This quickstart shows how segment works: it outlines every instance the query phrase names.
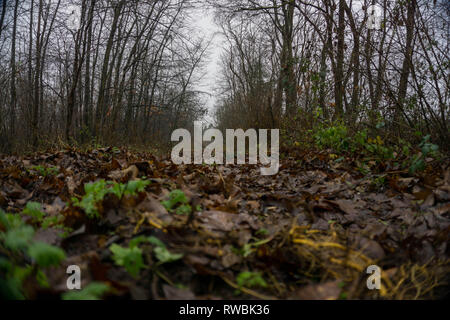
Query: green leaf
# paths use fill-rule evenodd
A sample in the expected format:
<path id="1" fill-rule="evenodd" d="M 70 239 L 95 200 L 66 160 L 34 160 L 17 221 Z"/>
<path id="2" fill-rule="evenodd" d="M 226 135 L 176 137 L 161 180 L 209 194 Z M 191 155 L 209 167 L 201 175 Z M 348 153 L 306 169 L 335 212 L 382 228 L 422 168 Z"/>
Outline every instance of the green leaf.
<path id="1" fill-rule="evenodd" d="M 6 247 L 12 250 L 21 250 L 27 248 L 34 235 L 34 229 L 30 226 L 24 225 L 17 228 L 9 230 L 5 235 L 1 235 L 4 239 L 4 243 Z"/>
<path id="2" fill-rule="evenodd" d="M 166 246 L 162 241 L 155 237 L 152 236 L 148 238 L 148 241 L 155 246 L 154 251 L 156 258 L 162 263 L 168 263 L 176 261 L 182 258 L 184 254 L 174 254 L 169 251 L 166 247 Z"/>
<path id="3" fill-rule="evenodd" d="M 107 184 L 104 180 L 100 180 L 93 183 L 87 183 L 84 187 L 85 191 L 85 195 L 81 201 L 74 201 L 74 205 L 83 209 L 89 218 L 99 217 L 99 213 L 96 205 L 104 199 L 105 195 L 111 191 L 107 188 Z"/>
<path id="4" fill-rule="evenodd" d="M 59 169 L 56 167 L 51 167 L 47 168 L 43 166 L 39 165 L 40 166 L 35 166 L 30 169 L 37 171 L 37 173 L 41 176 L 45 177 L 49 176 L 56 175 L 59 173 Z"/>
<path id="5" fill-rule="evenodd" d="M 3 257 L 0 256 L 0 271 L 7 272 L 11 271 L 12 267 L 12 263 L 7 259 Z"/>
<path id="6" fill-rule="evenodd" d="M 148 238 L 148 241 L 152 244 L 158 247 L 164 247 L 165 249 L 165 244 L 159 239 L 153 236 L 152 236 Z"/>
<path id="7" fill-rule="evenodd" d="M 384 121 L 377 123 L 376 127 L 377 129 L 381 129 L 385 127 L 386 125 Z"/>
<path id="8" fill-rule="evenodd" d="M 22 282 L 18 279 L 11 277 L 6 278 L 0 277 L 0 298 L 8 300 L 25 300 L 25 297 L 22 292 Z"/>
<path id="9" fill-rule="evenodd" d="M 49 288 L 50 286 L 48 282 L 47 276 L 45 274 L 40 268 L 37 272 L 36 277 L 36 279 L 39 285 L 44 288 Z"/>
<path id="10" fill-rule="evenodd" d="M 82 208 L 89 218 L 99 218 L 99 214 L 97 205 L 104 200 L 104 197 L 108 194 L 115 194 L 120 200 L 125 195 L 129 195 L 134 196 L 138 193 L 143 192 L 150 183 L 150 181 L 138 180 L 129 182 L 125 185 L 110 181 L 106 182 L 105 180 L 100 180 L 93 183 L 88 183 L 84 185 L 85 193 L 81 201 L 75 198 L 71 200 L 74 206 Z"/>
<path id="11" fill-rule="evenodd" d="M 42 229 L 47 229 L 52 226 L 58 227 L 58 224 L 61 223 L 64 218 L 60 215 L 56 216 L 48 217 L 43 220 L 41 225 Z"/>
<path id="12" fill-rule="evenodd" d="M 136 278 L 137 278 L 139 274 L 141 269 L 145 267 L 142 256 L 142 250 L 137 247 L 129 248 L 125 248 L 120 246 L 116 244 L 110 246 L 110 250 L 113 254 L 113 259 L 116 264 L 125 268 L 129 274 Z"/>
<path id="13" fill-rule="evenodd" d="M 170 193 L 168 201 L 163 201 L 162 204 L 167 210 L 171 210 L 179 204 L 188 204 L 188 200 L 185 194 L 182 190 L 175 190 Z"/>
<path id="14" fill-rule="evenodd" d="M 39 266 L 44 268 L 52 266 L 56 266 L 60 264 L 66 257 L 65 252 L 61 249 L 57 247 L 40 242 L 38 242 L 31 245 L 28 250 L 28 255 L 33 259 L 34 259 Z"/>
<path id="15" fill-rule="evenodd" d="M 41 221 L 47 213 L 42 212 L 42 208 L 40 203 L 34 202 L 28 202 L 26 205 L 25 209 L 23 210 L 23 214 L 27 215 L 37 220 L 37 221 Z"/>
<path id="16" fill-rule="evenodd" d="M 183 205 L 179 207 L 176 210 L 176 214 L 181 215 L 188 215 L 192 213 L 192 209 L 190 205 Z"/>
<path id="17" fill-rule="evenodd" d="M 176 261 L 182 258 L 183 256 L 183 254 L 174 254 L 167 250 L 167 248 L 163 247 L 156 247 L 154 250 L 156 258 L 161 262 L 164 263 L 168 263 Z"/>
<path id="18" fill-rule="evenodd" d="M 110 290 L 110 288 L 107 284 L 95 282 L 93 282 L 80 291 L 75 291 L 67 292 L 62 295 L 62 299 L 65 300 L 100 300 L 102 296 Z"/>
<path id="19" fill-rule="evenodd" d="M 135 195 L 144 191 L 146 187 L 150 184 L 150 181 L 140 180 L 136 180 L 134 181 L 129 181 L 126 186 L 124 194 L 127 195 Z"/>
<path id="20" fill-rule="evenodd" d="M 113 186 L 109 189 L 110 193 L 111 193 L 115 195 L 120 199 L 123 197 L 123 192 L 124 186 L 121 184 L 113 184 Z"/>
<path id="21" fill-rule="evenodd" d="M 24 223 L 20 215 L 16 214 L 8 214 L 4 212 L 4 211 L 0 209 L 0 224 L 7 230 L 14 229 L 19 227 L 23 225 Z"/>
<path id="22" fill-rule="evenodd" d="M 258 235 L 262 235 L 262 236 L 270 234 L 269 233 L 269 231 L 267 229 L 263 228 L 260 229 L 254 234 Z"/>
<path id="23" fill-rule="evenodd" d="M 250 288 L 257 287 L 263 287 L 263 288 L 267 287 L 267 283 L 266 282 L 262 277 L 261 273 L 257 272 L 250 272 L 246 271 L 248 272 L 242 272 L 237 276 L 236 280 L 239 287 L 246 287 Z"/>
<path id="24" fill-rule="evenodd" d="M 9 222 L 6 214 L 1 208 L 0 210 L 0 225 L 4 227 L 6 230 L 9 229 Z"/>
<path id="25" fill-rule="evenodd" d="M 417 172 L 422 171 L 425 169 L 425 165 L 426 167 L 424 160 L 419 156 L 417 155 L 413 157 L 413 158 L 409 171 L 410 174 L 414 174 Z"/>

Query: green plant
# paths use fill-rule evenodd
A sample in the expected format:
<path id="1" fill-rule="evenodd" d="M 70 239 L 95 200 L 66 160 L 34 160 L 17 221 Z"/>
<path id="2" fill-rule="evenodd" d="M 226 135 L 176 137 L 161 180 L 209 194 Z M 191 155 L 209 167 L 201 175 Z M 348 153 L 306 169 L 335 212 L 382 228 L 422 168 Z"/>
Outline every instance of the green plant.
<path id="1" fill-rule="evenodd" d="M 189 205 L 180 205 L 176 210 L 176 214 L 181 215 L 188 215 L 192 213 L 192 207 Z"/>
<path id="2" fill-rule="evenodd" d="M 89 218 L 100 218 L 100 216 L 97 205 L 102 202 L 107 194 L 115 194 L 120 200 L 125 196 L 134 196 L 141 192 L 143 192 L 150 183 L 150 181 L 142 180 L 129 181 L 128 183 L 122 184 L 110 181 L 106 182 L 105 180 L 99 180 L 92 183 L 88 183 L 84 185 L 85 194 L 82 198 L 81 201 L 76 198 L 72 198 L 72 202 L 74 206 L 82 208 Z"/>
<path id="3" fill-rule="evenodd" d="M 18 266 L 14 264 L 9 260 L 3 257 L 0 257 L 0 297 L 4 299 L 19 300 L 26 299 L 22 289 L 22 284 L 25 279 L 29 276 L 32 270 L 29 266 L 25 268 Z"/>
<path id="4" fill-rule="evenodd" d="M 65 258 L 65 252 L 61 249 L 57 247 L 40 242 L 33 243 L 28 249 L 28 255 L 36 262 L 39 267 L 46 268 L 52 266 L 56 266 L 60 264 Z"/>
<path id="5" fill-rule="evenodd" d="M 0 210 L 0 248 L 5 257 L 0 257 L 0 294 L 7 299 L 24 299 L 25 297 L 22 286 L 23 282 L 27 277 L 34 276 L 41 286 L 48 286 L 47 280 L 43 270 L 51 266 L 59 265 L 66 257 L 65 252 L 60 248 L 41 242 L 33 242 L 33 238 L 35 231 L 33 227 L 24 223 L 19 214 L 8 214 Z M 27 206 L 29 213 L 39 217 L 38 207 L 32 204 Z"/>
<path id="6" fill-rule="evenodd" d="M 352 140 L 353 142 L 351 146 L 351 151 L 354 152 L 358 150 L 360 148 L 365 146 L 368 140 L 368 132 L 366 128 L 365 130 L 357 131 Z"/>
<path id="7" fill-rule="evenodd" d="M 316 145 L 322 148 L 333 148 L 338 151 L 347 150 L 349 145 L 348 138 L 348 131 L 346 127 L 342 124 L 336 124 L 336 125 L 325 128 L 320 129 L 314 134 L 314 138 Z"/>
<path id="8" fill-rule="evenodd" d="M 364 146 L 366 151 L 367 151 L 371 154 L 376 156 L 376 161 L 378 157 L 382 160 L 393 159 L 393 151 L 392 149 L 385 146 L 383 141 L 379 135 L 375 139 L 369 138 L 367 142 Z"/>
<path id="9" fill-rule="evenodd" d="M 189 201 L 184 192 L 180 190 L 175 190 L 170 193 L 169 198 L 168 200 L 162 202 L 162 204 L 168 211 L 172 211 L 175 210 L 176 214 L 183 215 L 188 215 L 192 213 L 192 208 L 189 204 Z"/>
<path id="10" fill-rule="evenodd" d="M 84 185 L 85 194 L 80 202 L 77 198 L 71 198 L 74 205 L 83 209 L 89 218 L 99 217 L 99 213 L 96 206 L 98 202 L 103 201 L 104 197 L 111 191 L 107 188 L 107 184 L 105 180 L 100 180 L 93 183 L 88 183 Z"/>
<path id="11" fill-rule="evenodd" d="M 131 181 L 127 182 L 129 183 L 124 184 L 112 182 L 108 182 L 107 184 L 110 188 L 108 189 L 108 193 L 110 193 L 114 194 L 120 199 L 121 199 L 125 196 L 135 196 L 139 193 L 143 192 L 145 189 L 150 183 L 150 181 L 144 180 L 135 180 Z"/>
<path id="12" fill-rule="evenodd" d="M 362 173 L 361 174 L 365 175 L 369 175 L 371 173 L 371 169 L 370 168 L 366 163 L 363 163 L 359 165 L 357 169 L 357 170 Z"/>
<path id="13" fill-rule="evenodd" d="M 394 154 L 392 148 L 385 146 L 384 142 L 381 137 L 371 138 L 367 129 L 361 130 L 351 134 L 348 129 L 344 124 L 338 122 L 327 127 L 320 125 L 318 129 L 311 131 L 313 137 L 316 145 L 321 148 L 331 148 L 338 152 L 346 152 L 359 153 L 366 157 L 379 162 L 389 159 L 394 159 Z M 380 129 L 385 125 L 382 121 L 377 124 L 377 128 Z"/>
<path id="14" fill-rule="evenodd" d="M 148 241 L 155 246 L 154 250 L 156 258 L 161 262 L 159 263 L 168 263 L 176 261 L 182 258 L 184 256 L 181 254 L 174 254 L 169 251 L 166 247 L 164 243 L 162 242 L 157 238 L 153 237 L 148 237 Z"/>
<path id="15" fill-rule="evenodd" d="M 340 300 L 347 300 L 348 298 L 348 293 L 346 292 L 341 292 L 338 298 Z"/>
<path id="16" fill-rule="evenodd" d="M 170 252 L 162 241 L 155 237 L 146 237 L 142 236 L 134 239 L 129 242 L 128 248 L 114 244 L 109 248 L 113 254 L 113 259 L 116 264 L 125 268 L 129 274 L 136 278 L 138 277 L 141 270 L 146 267 L 142 255 L 143 251 L 138 246 L 143 243 L 151 243 L 154 247 L 155 257 L 159 260 L 159 264 L 174 262 L 182 258 L 183 254 L 174 254 Z"/>
<path id="17" fill-rule="evenodd" d="M 0 208 L 0 224 L 7 230 L 15 229 L 23 225 L 23 221 L 19 215 L 12 214 L 8 214 L 3 211 Z"/>
<path id="18" fill-rule="evenodd" d="M 21 226 L 7 230 L 5 233 L 0 233 L 0 239 L 3 243 L 5 247 L 13 251 L 18 251 L 27 249 L 30 245 L 35 232 L 32 226 L 26 225 L 21 225 Z"/>
<path id="19" fill-rule="evenodd" d="M 375 161 L 382 160 L 393 159 L 393 150 L 385 145 L 383 140 L 379 135 L 375 138 L 369 137 L 368 130 L 364 129 L 355 133 L 350 141 L 350 148 L 352 152 L 360 151 L 365 155 L 374 158 Z M 377 128 L 381 128 L 382 123 L 377 124 Z"/>
<path id="20" fill-rule="evenodd" d="M 37 174 L 44 177 L 53 176 L 55 176 L 59 174 L 59 169 L 56 167 L 46 167 L 39 165 L 37 166 L 33 166 L 31 169 L 31 170 L 36 171 Z"/>
<path id="21" fill-rule="evenodd" d="M 260 287 L 264 288 L 268 286 L 266 282 L 263 278 L 261 273 L 259 272 L 252 272 L 244 271 L 246 272 L 242 272 L 237 276 L 236 280 L 237 284 L 240 288 L 244 287 L 251 288 Z"/>
<path id="22" fill-rule="evenodd" d="M 188 202 L 188 200 L 186 196 L 183 191 L 179 190 L 175 190 L 171 192 L 169 196 L 169 200 L 161 202 L 166 209 L 170 210 L 179 204 L 187 204 Z"/>
<path id="23" fill-rule="evenodd" d="M 83 289 L 79 291 L 73 291 L 67 292 L 62 295 L 62 300 L 100 300 L 104 294 L 106 294 L 110 289 L 109 285 L 102 283 L 96 282 L 92 282 L 87 286 Z"/>
<path id="24" fill-rule="evenodd" d="M 399 139 L 399 144 L 401 147 L 403 156 L 408 157 L 409 157 L 411 153 L 411 149 L 412 147 L 410 142 L 406 141 L 403 139 Z"/>
<path id="25" fill-rule="evenodd" d="M 64 217 L 60 214 L 53 216 L 48 217 L 47 214 L 43 211 L 40 203 L 32 202 L 27 202 L 26 206 L 22 212 L 22 215 L 28 216 L 32 218 L 31 222 L 36 225 L 40 225 L 41 228 L 46 229 L 51 227 L 64 230 L 66 234 L 72 231 L 72 229 L 65 227 L 63 223 Z"/>
<path id="26" fill-rule="evenodd" d="M 372 185 L 377 189 L 382 189 L 386 184 L 386 175 L 383 175 L 379 176 L 373 180 Z"/>
<path id="27" fill-rule="evenodd" d="M 146 187 L 150 184 L 150 181 L 144 180 L 132 180 L 134 181 L 129 181 L 126 185 L 125 183 L 123 195 L 126 196 L 134 196 L 144 191 Z"/>
<path id="28" fill-rule="evenodd" d="M 426 165 L 425 160 L 429 155 L 434 156 L 435 156 L 439 149 L 437 145 L 430 143 L 431 135 L 426 135 L 428 136 L 424 137 L 419 147 L 421 149 L 421 153 L 418 154 L 413 156 L 409 170 L 409 174 L 414 174 L 420 171 L 426 170 L 425 169 Z"/>
<path id="29" fill-rule="evenodd" d="M 269 231 L 267 229 L 263 228 L 260 229 L 254 234 L 258 235 L 265 236 L 269 234 Z"/>
<path id="30" fill-rule="evenodd" d="M 113 259 L 116 264 L 125 268 L 129 274 L 136 278 L 137 278 L 142 268 L 145 268 L 145 266 L 142 255 L 142 250 L 136 246 L 131 247 L 127 248 L 122 247 L 116 244 L 114 244 L 109 248 L 113 254 Z"/>
<path id="31" fill-rule="evenodd" d="M 46 214 L 42 211 L 41 204 L 36 202 L 28 202 L 22 212 L 25 215 L 27 215 L 31 217 L 36 221 L 41 222 L 43 219 L 45 215 Z"/>
<path id="32" fill-rule="evenodd" d="M 238 249 L 234 249 L 236 253 L 241 255 L 245 258 L 251 255 L 258 247 L 267 243 L 271 241 L 272 239 L 273 238 L 269 238 L 261 240 L 260 240 L 256 238 L 252 238 L 255 242 L 245 244 L 242 248 Z"/>

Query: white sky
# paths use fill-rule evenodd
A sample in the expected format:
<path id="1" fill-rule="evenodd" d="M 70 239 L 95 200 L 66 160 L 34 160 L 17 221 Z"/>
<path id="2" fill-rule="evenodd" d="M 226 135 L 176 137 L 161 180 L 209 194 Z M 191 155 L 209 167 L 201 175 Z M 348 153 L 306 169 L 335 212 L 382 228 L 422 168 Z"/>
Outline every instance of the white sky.
<path id="1" fill-rule="evenodd" d="M 209 53 L 206 66 L 204 71 L 206 73 L 198 89 L 209 93 L 210 97 L 205 97 L 206 103 L 209 113 L 205 120 L 209 122 L 212 121 L 212 117 L 213 107 L 216 100 L 214 90 L 219 75 L 220 69 L 219 63 L 221 54 L 223 49 L 223 37 L 220 33 L 220 29 L 214 22 L 214 11 L 205 9 L 203 10 L 199 10 L 192 15 L 193 21 L 201 36 L 207 40 L 212 38 L 212 42 L 209 48 L 208 53 Z"/>

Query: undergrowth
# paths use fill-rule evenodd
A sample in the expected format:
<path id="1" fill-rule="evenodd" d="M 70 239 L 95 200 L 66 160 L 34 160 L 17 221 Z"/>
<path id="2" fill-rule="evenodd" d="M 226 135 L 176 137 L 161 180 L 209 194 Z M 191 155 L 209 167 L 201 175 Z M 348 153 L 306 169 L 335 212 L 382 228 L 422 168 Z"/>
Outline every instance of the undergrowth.
<path id="1" fill-rule="evenodd" d="M 384 123 L 380 121 L 375 130 L 364 129 L 360 130 L 354 130 L 348 126 L 342 121 L 335 121 L 330 123 L 318 122 L 313 128 L 297 134 L 288 133 L 287 130 L 282 131 L 282 140 L 286 141 L 286 145 L 304 149 L 305 150 L 318 150 L 322 151 L 327 150 L 330 154 L 330 158 L 337 162 L 341 162 L 347 158 L 353 158 L 359 165 L 359 170 L 363 175 L 375 171 L 382 165 L 382 169 L 385 169 L 385 163 L 391 163 L 390 168 L 395 168 L 411 175 L 417 174 L 426 170 L 429 163 L 442 160 L 444 156 L 438 145 L 431 143 L 431 135 L 424 135 L 420 132 L 416 132 L 416 136 L 420 137 L 421 142 L 415 145 L 401 138 L 395 138 L 382 134 Z"/>

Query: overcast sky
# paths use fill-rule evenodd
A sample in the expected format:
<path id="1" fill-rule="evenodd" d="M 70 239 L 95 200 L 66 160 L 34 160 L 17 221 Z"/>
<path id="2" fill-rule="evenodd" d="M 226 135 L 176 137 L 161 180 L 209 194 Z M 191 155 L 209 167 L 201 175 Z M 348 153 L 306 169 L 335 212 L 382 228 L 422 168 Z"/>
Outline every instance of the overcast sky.
<path id="1" fill-rule="evenodd" d="M 213 107 L 216 100 L 214 90 L 220 69 L 219 62 L 223 47 L 223 37 L 220 33 L 220 29 L 214 22 L 214 12 L 211 10 L 197 10 L 193 15 L 193 21 L 202 37 L 206 39 L 212 39 L 212 42 L 208 51 L 209 53 L 207 63 L 205 70 L 206 74 L 202 80 L 199 89 L 209 93 L 210 95 L 206 102 L 209 112 L 209 116 L 204 120 L 210 121 L 212 120 L 211 115 L 213 111 Z"/>

